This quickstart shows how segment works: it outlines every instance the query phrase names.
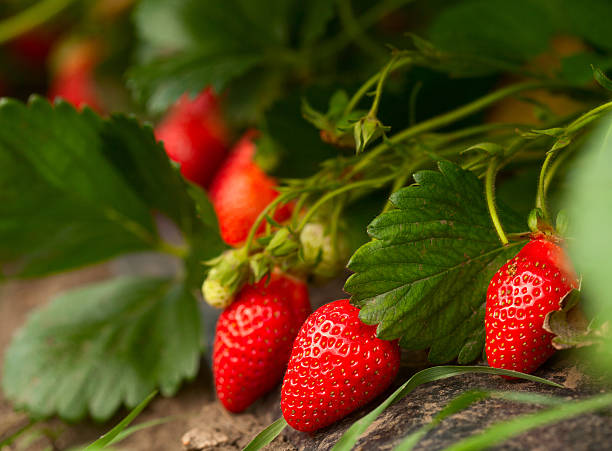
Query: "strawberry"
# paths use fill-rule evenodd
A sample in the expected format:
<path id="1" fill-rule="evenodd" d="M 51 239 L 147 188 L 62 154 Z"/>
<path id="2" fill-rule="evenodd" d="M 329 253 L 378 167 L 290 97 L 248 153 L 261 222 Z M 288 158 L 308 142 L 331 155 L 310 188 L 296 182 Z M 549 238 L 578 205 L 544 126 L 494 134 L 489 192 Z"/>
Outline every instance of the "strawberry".
<path id="1" fill-rule="evenodd" d="M 552 241 L 540 238 L 529 241 L 515 257 L 507 262 L 495 275 L 490 282 L 487 293 L 485 322 L 486 336 L 486 355 L 490 367 L 509 369 L 528 373 L 532 372 L 548 359 L 554 352 L 551 342 L 553 335 L 543 329 L 543 322 L 548 313 L 561 309 L 561 301 L 572 289 L 578 287 L 576 276 L 563 250 Z"/>
<path id="2" fill-rule="evenodd" d="M 297 430 L 311 432 L 329 425 L 369 402 L 380 394 L 392 383 L 398 372 L 400 360 L 400 352 L 397 341 L 385 341 L 375 337 L 376 327 L 362 323 L 358 317 L 359 309 L 351 305 L 347 298 L 322 306 L 307 319 L 296 338 L 281 391 L 281 409 L 288 424 Z"/>
<path id="3" fill-rule="evenodd" d="M 223 311 L 217 323 L 213 354 L 213 372 L 215 385 L 220 402 L 231 412 L 241 412 L 261 396 L 272 389 L 282 378 L 290 354 L 293 341 L 300 327 L 311 311 L 306 285 L 300 281 L 279 273 L 272 273 L 269 280 L 265 279 L 255 284 L 244 286 L 233 303 Z"/>
<path id="4" fill-rule="evenodd" d="M 168 157 L 172 160 L 180 164 L 180 170 L 185 178 L 205 188 L 208 186 L 215 172 L 225 156 L 227 148 L 226 131 L 220 113 L 217 99 L 211 88 L 207 88 L 194 99 L 190 99 L 187 95 L 183 95 L 155 129 L 155 135 L 157 139 L 163 141 Z"/>
<path id="5" fill-rule="evenodd" d="M 210 190 L 210 197 L 218 218 L 222 239 L 230 245 L 238 245 L 246 239 L 251 227 L 263 209 L 277 197 L 276 181 L 265 173 L 253 160 L 256 148 L 252 140 L 252 134 L 247 134 L 236 145 L 213 179 Z M 276 209 L 274 219 L 279 222 L 286 220 L 291 214 L 291 206 L 283 205 Z M 263 231 L 263 223 L 259 231 Z"/>
<path id="6" fill-rule="evenodd" d="M 94 70 L 100 58 L 100 52 L 99 45 L 92 41 L 82 41 L 84 42 L 68 43 L 62 45 L 57 55 L 55 64 L 56 68 L 49 90 L 49 97 L 52 101 L 58 98 L 62 98 L 80 109 L 86 105 L 99 112 L 103 110 L 94 77 Z"/>

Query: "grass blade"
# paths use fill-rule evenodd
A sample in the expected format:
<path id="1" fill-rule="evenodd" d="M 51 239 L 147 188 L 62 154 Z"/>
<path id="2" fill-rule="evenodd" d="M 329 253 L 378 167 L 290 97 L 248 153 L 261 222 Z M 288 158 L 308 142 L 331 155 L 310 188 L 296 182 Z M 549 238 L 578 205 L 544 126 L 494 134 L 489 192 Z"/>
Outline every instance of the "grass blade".
<path id="1" fill-rule="evenodd" d="M 482 434 L 469 437 L 444 449 L 444 451 L 476 451 L 486 449 L 492 446 L 500 443 L 514 436 L 535 428 L 573 417 L 581 414 L 611 406 L 612 406 L 612 394 L 605 394 L 578 401 L 567 401 L 561 404 L 557 405 L 553 408 L 531 414 L 521 416 L 511 420 L 495 424 L 486 429 Z"/>
<path id="2" fill-rule="evenodd" d="M 267 427 L 258 434 L 242 451 L 255 451 L 259 450 L 268 444 L 272 441 L 284 430 L 287 425 L 287 423 L 283 417 L 280 418 Z"/>
<path id="3" fill-rule="evenodd" d="M 102 449 L 111 444 L 119 434 L 125 430 L 129 425 L 141 412 L 157 394 L 157 390 L 150 394 L 139 404 L 120 422 L 108 432 L 85 448 L 84 451 L 96 451 Z"/>
<path id="4" fill-rule="evenodd" d="M 169 416 L 166 417 L 155 419 L 138 424 L 134 426 L 129 427 L 121 432 L 108 444 L 109 446 L 117 443 L 127 438 L 133 434 L 141 430 L 149 428 L 175 420 L 175 417 Z"/>
<path id="5" fill-rule="evenodd" d="M 506 375 L 528 380 L 534 381 L 558 387 L 563 387 L 553 382 L 534 376 L 509 370 L 505 370 L 481 366 L 438 366 L 425 369 L 415 374 L 382 403 L 376 408 L 351 426 L 335 445 L 332 449 L 334 451 L 348 451 L 352 448 L 363 433 L 382 412 L 393 403 L 403 398 L 420 385 L 426 383 L 458 375 L 472 373 L 481 373 L 497 375 Z"/>

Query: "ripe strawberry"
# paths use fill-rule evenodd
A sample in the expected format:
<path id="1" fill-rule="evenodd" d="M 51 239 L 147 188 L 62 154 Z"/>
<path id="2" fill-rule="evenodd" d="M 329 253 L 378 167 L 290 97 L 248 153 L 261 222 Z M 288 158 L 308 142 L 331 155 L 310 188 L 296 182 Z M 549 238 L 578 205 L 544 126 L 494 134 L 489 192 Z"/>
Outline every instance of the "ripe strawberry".
<path id="1" fill-rule="evenodd" d="M 220 113 L 217 100 L 211 88 L 207 88 L 194 99 L 190 98 L 184 94 L 155 129 L 155 137 L 163 142 L 169 158 L 180 164 L 180 170 L 185 178 L 206 188 L 224 157 L 227 149 L 226 131 Z"/>
<path id="2" fill-rule="evenodd" d="M 222 238 L 230 245 L 238 245 L 245 240 L 251 227 L 263 209 L 277 197 L 276 181 L 265 173 L 253 160 L 255 152 L 255 145 L 252 140 L 252 135 L 248 134 L 236 144 L 234 149 L 218 171 L 211 185 L 210 192 L 210 197 L 218 218 Z M 279 222 L 286 220 L 291 214 L 291 207 L 286 204 L 276 209 L 274 219 Z M 263 230 L 264 224 L 259 230 Z"/>
<path id="3" fill-rule="evenodd" d="M 244 286 L 233 303 L 222 312 L 217 324 L 213 353 L 213 375 L 218 398 L 230 412 L 241 412 L 261 396 L 272 389 L 281 379 L 286 368 L 294 339 L 300 327 L 311 311 L 306 285 L 300 281 L 278 273 L 273 273 L 268 284 L 265 279 L 256 284 Z"/>
<path id="4" fill-rule="evenodd" d="M 49 91 L 49 97 L 52 101 L 59 97 L 71 103 L 79 109 L 86 105 L 99 112 L 103 110 L 94 77 L 94 69 L 100 58 L 100 52 L 98 44 L 92 41 L 85 41 L 81 42 L 64 44 L 60 49 L 56 58 L 56 68 Z"/>
<path id="5" fill-rule="evenodd" d="M 281 409 L 288 424 L 297 430 L 311 432 L 329 425 L 369 402 L 381 393 L 392 383 L 398 372 L 400 360 L 400 352 L 397 341 L 385 341 L 375 337 L 376 326 L 364 325 L 358 318 L 358 310 L 345 299 L 333 302 L 318 309 L 307 319 L 296 338 L 281 391 Z"/>
<path id="6" fill-rule="evenodd" d="M 488 288 L 485 319 L 487 360 L 491 367 L 509 369 L 528 373 L 532 372 L 548 359 L 554 352 L 551 342 L 553 335 L 542 328 L 546 314 L 561 309 L 560 302 L 571 289 L 579 286 L 576 276 L 563 250 L 553 242 L 545 239 L 531 239 L 515 257 L 507 262 L 493 277 Z"/>
<path id="7" fill-rule="evenodd" d="M 47 28 L 36 28 L 21 35 L 8 43 L 8 48 L 15 58 L 29 68 L 35 70 L 40 70 L 44 68 L 48 56 L 55 41 L 59 33 L 55 30 Z"/>

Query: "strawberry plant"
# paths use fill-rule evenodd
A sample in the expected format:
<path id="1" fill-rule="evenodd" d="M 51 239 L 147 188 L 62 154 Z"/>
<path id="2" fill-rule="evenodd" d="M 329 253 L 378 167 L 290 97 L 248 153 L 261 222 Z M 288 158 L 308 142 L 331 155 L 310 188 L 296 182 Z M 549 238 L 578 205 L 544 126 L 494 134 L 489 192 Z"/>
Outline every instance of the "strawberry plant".
<path id="1" fill-rule="evenodd" d="M 25 10 L 3 5 L 12 16 L 0 22 L 0 62 L 11 61 L 22 40 L 44 24 L 54 30 L 44 83 L 1 72 L 8 94 L 0 103 L 0 276 L 1 280 L 38 278 L 143 253 L 166 262 L 152 274 L 142 268 L 63 293 L 30 315 L 4 352 L 2 390 L 7 399 L 33 417 L 108 420 L 122 405 L 133 409 L 155 389 L 170 397 L 200 372 L 202 355 L 210 356 L 217 397 L 227 410 L 240 413 L 283 382 L 279 403 L 284 417 L 257 436 L 250 450 L 270 442 L 287 424 L 303 432 L 324 428 L 377 398 L 393 385 L 400 366 L 424 352 L 431 367 L 417 373 L 375 409 L 350 427 L 334 449 L 349 449 L 379 414 L 420 384 L 472 371 L 547 382 L 531 374 L 558 350 L 590 346 L 583 358 L 610 367 L 609 310 L 606 303 L 609 212 L 609 125 L 612 57 L 611 6 L 607 1 L 466 0 L 457 2 L 361 1 L 194 1 L 85 2 L 46 0 Z M 404 438 L 398 449 L 408 449 L 444 418 L 492 396 L 522 402 L 517 393 L 474 390 L 452 401 L 430 424 Z M 341 277 L 350 299 L 310 306 L 307 285 Z M 609 394 L 532 418 L 535 425 L 610 405 Z M 489 434 L 508 437 L 530 424 L 518 418 Z M 212 341 L 204 339 L 214 316 L 201 300 L 221 310 Z M 558 405 L 557 398 L 547 397 L 542 405 Z M 472 442 L 488 444 L 487 433 Z"/>

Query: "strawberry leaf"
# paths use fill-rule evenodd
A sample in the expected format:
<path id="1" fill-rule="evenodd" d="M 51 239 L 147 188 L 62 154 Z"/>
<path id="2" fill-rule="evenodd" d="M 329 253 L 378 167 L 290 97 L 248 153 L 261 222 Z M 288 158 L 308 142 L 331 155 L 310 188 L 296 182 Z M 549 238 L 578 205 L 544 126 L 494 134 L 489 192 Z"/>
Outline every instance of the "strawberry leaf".
<path id="1" fill-rule="evenodd" d="M 378 324 L 377 333 L 380 338 L 391 339 L 401 338 L 400 345 L 408 349 L 430 349 L 429 358 L 433 363 L 443 363 L 459 357 L 462 364 L 478 358 L 484 343 L 484 319 L 486 290 L 492 276 L 505 262 L 519 251 L 524 241 L 502 246 L 495 232 L 489 216 L 481 183 L 474 174 L 446 161 L 440 161 L 439 166 L 440 172 L 422 171 L 413 175 L 417 184 L 403 189 L 392 195 L 391 201 L 398 208 L 381 215 L 370 224 L 367 231 L 374 240 L 362 246 L 352 257 L 348 266 L 354 273 L 345 284 L 345 290 L 352 294 L 352 303 L 361 308 L 360 317 L 366 324 Z M 519 232 L 524 229 L 523 221 L 503 206 L 498 210 L 507 232 Z"/>
<path id="2" fill-rule="evenodd" d="M 445 51 L 460 54 L 476 55 L 511 61 L 521 61 L 545 50 L 549 39 L 554 30 L 554 25 L 548 10 L 539 2 L 531 0 L 516 0 L 510 3 L 503 0 L 469 0 L 456 3 L 442 11 L 434 20 L 429 31 L 429 37 L 434 44 Z"/>
<path id="3" fill-rule="evenodd" d="M 44 308 L 35 312 L 16 336 L 6 352 L 2 385 L 5 395 L 19 408 L 24 408 L 34 415 L 46 417 L 55 414 L 69 420 L 78 420 L 88 412 L 97 420 L 106 420 L 123 404 L 132 408 L 158 386 L 165 396 L 174 395 L 183 380 L 194 377 L 198 369 L 200 353 L 200 317 L 196 300 L 184 286 L 174 281 L 157 278 L 139 278 L 125 277 L 80 288 L 61 295 Z"/>
<path id="4" fill-rule="evenodd" d="M 145 0 L 140 3 L 135 13 L 137 29 L 146 54 L 150 56 L 147 61 L 128 72 L 129 86 L 140 101 L 145 102 L 151 111 L 161 112 L 185 92 L 195 95 L 208 85 L 213 85 L 218 91 L 246 74 L 257 80 L 257 86 L 251 86 L 250 97 L 257 96 L 260 103 L 272 93 L 273 89 L 258 90 L 259 85 L 269 88 L 270 78 L 276 79 L 275 70 L 265 71 L 263 78 L 258 76 L 263 72 L 256 69 L 266 63 L 265 59 L 288 44 L 289 16 L 294 3 L 280 0 L 267 0 L 254 3 L 247 0 L 230 0 L 226 2 L 191 0 L 181 0 L 168 7 L 167 2 L 156 0 Z M 159 32 L 160 17 L 167 17 L 172 28 L 180 30 L 178 34 Z M 317 29 L 327 18 L 313 18 L 311 33 L 321 33 Z"/>
<path id="5" fill-rule="evenodd" d="M 65 101 L 52 106 L 45 100 L 35 97 L 26 105 L 17 101 L 5 99 L 0 106 L 0 121 L 5 125 L 0 130 L 0 166 L 7 169 L 0 172 L 0 239 L 3 245 L 0 251 L 0 263 L 9 265 L 2 268 L 6 273 L 22 277 L 43 275 L 73 268 L 107 259 L 126 252 L 158 249 L 164 244 L 158 233 L 153 211 L 171 219 L 180 229 L 193 250 L 198 248 L 198 259 L 210 258 L 223 248 L 211 209 L 198 216 L 194 202 L 188 194 L 183 180 L 170 164 L 162 146 L 156 142 L 150 128 L 141 126 L 135 119 L 119 115 L 104 120 L 90 110 L 79 113 Z"/>

